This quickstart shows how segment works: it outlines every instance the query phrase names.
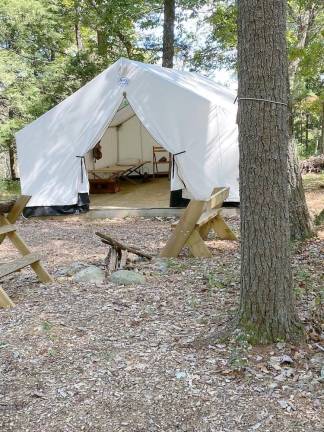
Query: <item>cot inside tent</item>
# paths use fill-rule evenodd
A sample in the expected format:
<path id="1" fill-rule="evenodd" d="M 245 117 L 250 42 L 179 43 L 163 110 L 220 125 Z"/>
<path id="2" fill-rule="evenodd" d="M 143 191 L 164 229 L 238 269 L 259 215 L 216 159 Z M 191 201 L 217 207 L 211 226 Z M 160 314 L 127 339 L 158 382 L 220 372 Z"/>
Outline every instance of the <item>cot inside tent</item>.
<path id="1" fill-rule="evenodd" d="M 147 174 L 152 174 L 153 146 L 163 147 L 170 154 L 174 165 L 171 171 L 170 190 L 182 189 L 187 196 L 200 200 L 207 200 L 215 186 L 225 186 L 230 188 L 229 201 L 239 201 L 238 182 L 238 148 L 235 95 L 227 89 L 199 75 L 167 69 L 157 66 L 121 59 L 69 97 L 16 134 L 18 158 L 22 192 L 32 196 L 26 215 L 73 213 L 88 210 L 89 185 L 88 178 L 89 172 L 136 160 L 148 161 L 142 168 Z M 94 163 L 92 150 L 100 140 L 103 157 Z"/>

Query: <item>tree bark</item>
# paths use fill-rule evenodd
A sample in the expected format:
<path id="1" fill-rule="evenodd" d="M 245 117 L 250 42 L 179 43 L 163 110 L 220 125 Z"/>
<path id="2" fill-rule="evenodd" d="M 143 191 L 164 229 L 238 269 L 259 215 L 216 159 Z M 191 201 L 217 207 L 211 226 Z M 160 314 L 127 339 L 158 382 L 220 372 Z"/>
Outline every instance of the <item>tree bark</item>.
<path id="1" fill-rule="evenodd" d="M 163 36 L 163 48 L 162 67 L 173 68 L 174 46 L 174 35 L 175 13 L 175 0 L 164 0 L 164 13 Z"/>
<path id="2" fill-rule="evenodd" d="M 291 267 L 290 262 L 288 196 L 288 167 L 287 163 L 288 149 L 288 63 L 285 37 L 286 25 L 286 0 L 238 0 L 238 45 L 239 109 L 238 113 L 240 164 L 241 240 L 241 264 L 240 325 L 249 335 L 252 341 L 264 343 L 282 339 L 295 339 L 301 336 L 301 327 L 296 314 L 293 296 Z M 283 103 L 272 103 L 253 100 L 243 100 L 244 97 L 270 100 Z"/>

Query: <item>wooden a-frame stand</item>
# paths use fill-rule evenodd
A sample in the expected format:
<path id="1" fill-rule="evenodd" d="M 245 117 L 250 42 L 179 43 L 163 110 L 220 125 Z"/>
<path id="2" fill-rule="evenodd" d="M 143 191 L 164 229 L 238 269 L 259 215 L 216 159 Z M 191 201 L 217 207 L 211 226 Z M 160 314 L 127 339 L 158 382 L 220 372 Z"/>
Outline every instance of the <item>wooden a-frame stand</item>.
<path id="1" fill-rule="evenodd" d="M 208 201 L 202 201 L 192 200 L 185 210 L 178 223 L 174 224 L 172 233 L 165 246 L 159 255 L 162 257 L 177 257 L 184 246 L 188 246 L 193 257 L 212 257 L 211 253 L 204 241 L 207 239 L 209 232 L 212 228 L 220 239 L 232 240 L 236 240 L 236 236 L 221 217 L 221 208 L 224 201 L 229 196 L 229 188 L 216 188 Z"/>
<path id="2" fill-rule="evenodd" d="M 30 265 L 38 277 L 41 282 L 50 282 L 54 280 L 52 278 L 47 272 L 42 265 L 40 261 L 40 257 L 37 255 L 32 253 L 24 241 L 18 233 L 14 224 L 22 213 L 31 196 L 21 196 L 9 210 L 7 215 L 5 215 L 6 210 L 0 210 L 0 246 L 6 237 L 7 237 L 19 252 L 21 253 L 22 257 L 8 263 L 0 265 L 0 279 L 5 276 L 10 274 Z M 0 286 L 0 307 L 11 307 L 15 305 L 4 290 Z"/>

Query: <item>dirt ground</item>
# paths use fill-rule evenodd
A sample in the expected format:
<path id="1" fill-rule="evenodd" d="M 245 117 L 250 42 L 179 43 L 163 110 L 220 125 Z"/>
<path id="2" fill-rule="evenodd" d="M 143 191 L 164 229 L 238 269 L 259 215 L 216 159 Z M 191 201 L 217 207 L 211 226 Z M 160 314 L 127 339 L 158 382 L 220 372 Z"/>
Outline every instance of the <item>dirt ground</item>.
<path id="1" fill-rule="evenodd" d="M 55 282 L 47 285 L 38 283 L 33 273 L 27 269 L 2 281 L 2 286 L 16 303 L 16 308 L 0 311 L 0 430 L 4 432 L 80 432 L 146 432 L 151 431 L 224 432 L 263 431 L 319 432 L 324 430 L 323 413 L 323 329 L 320 325 L 323 282 L 324 243 L 319 237 L 294 245 L 293 263 L 295 290 L 299 314 L 307 329 L 307 340 L 302 346 L 296 346 L 279 342 L 269 347 L 251 347 L 240 333 L 234 333 L 230 340 L 217 339 L 213 336 L 226 326 L 237 309 L 239 292 L 239 242 L 217 241 L 211 236 L 207 242 L 213 253 L 212 259 L 195 259 L 185 256 L 162 263 L 138 263 L 135 268 L 146 276 L 144 285 L 119 286 L 107 281 L 101 285 L 77 283 L 64 275 L 64 269 L 77 262 L 103 267 L 107 249 L 95 235 L 95 231 L 106 232 L 123 242 L 135 245 L 156 255 L 170 234 L 170 220 L 137 218 L 89 221 L 74 216 L 63 220 L 22 220 L 16 225 L 34 252 L 42 253 L 47 268 L 55 278 Z M 6 242 L 0 247 L 0 261 L 4 262 L 15 255 L 10 243 Z M 239 219 L 233 217 L 228 222 L 238 233 Z"/>

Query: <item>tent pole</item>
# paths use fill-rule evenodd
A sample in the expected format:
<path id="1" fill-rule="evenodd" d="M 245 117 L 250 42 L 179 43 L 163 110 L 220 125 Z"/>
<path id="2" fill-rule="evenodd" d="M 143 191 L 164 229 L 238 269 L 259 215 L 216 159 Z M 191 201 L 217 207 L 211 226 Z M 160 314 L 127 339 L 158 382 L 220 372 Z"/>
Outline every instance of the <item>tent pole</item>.
<path id="1" fill-rule="evenodd" d="M 140 135 L 140 140 L 141 156 L 141 160 L 144 161 L 143 148 L 142 132 L 142 124 L 140 120 L 141 119 L 138 119 L 138 117 L 137 116 L 138 122 L 139 121 L 139 125 L 140 131 L 139 129 Z"/>
<path id="2" fill-rule="evenodd" d="M 117 163 L 121 162 L 119 160 L 119 133 L 120 125 L 119 125 L 117 126 L 116 127 L 117 143 Z"/>

